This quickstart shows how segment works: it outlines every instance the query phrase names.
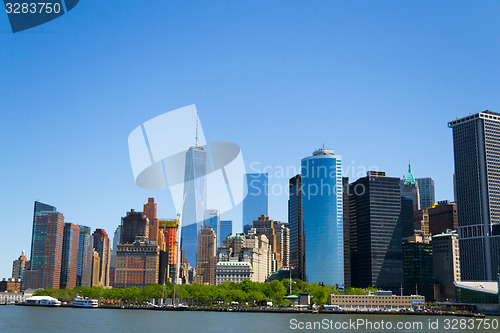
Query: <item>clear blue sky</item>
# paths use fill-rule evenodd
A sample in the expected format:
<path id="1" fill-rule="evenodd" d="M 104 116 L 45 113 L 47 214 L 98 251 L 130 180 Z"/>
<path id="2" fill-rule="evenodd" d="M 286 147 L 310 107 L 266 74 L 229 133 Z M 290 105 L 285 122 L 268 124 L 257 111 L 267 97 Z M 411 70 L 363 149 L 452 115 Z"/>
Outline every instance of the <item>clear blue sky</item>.
<path id="1" fill-rule="evenodd" d="M 175 212 L 168 192 L 144 190 L 135 186 L 128 156 L 127 137 L 136 126 L 164 112 L 195 103 L 208 140 L 235 142 L 241 146 L 246 163 L 259 162 L 263 165 L 298 167 L 301 159 L 323 144 L 343 156 L 344 166 L 359 168 L 375 166 L 393 176 L 403 176 L 411 158 L 415 177 L 435 178 L 437 200 L 453 199 L 452 183 L 453 159 L 451 131 L 446 123 L 458 116 L 487 109 L 499 111 L 500 5 L 499 1 L 242 1 L 121 1 L 83 1 L 69 13 L 45 25 L 12 35 L 5 12 L 0 13 L 0 88 L 1 216 L 0 277 L 10 277 L 12 262 L 22 251 L 30 249 L 33 201 L 39 200 L 56 206 L 69 222 L 104 228 L 111 234 L 129 208 L 141 209 L 148 196 L 157 197 L 159 217 L 175 217 Z M 270 214 L 273 219 L 287 221 L 287 196 L 270 197 Z M 271 177 L 269 183 L 286 186 L 288 179 Z"/>

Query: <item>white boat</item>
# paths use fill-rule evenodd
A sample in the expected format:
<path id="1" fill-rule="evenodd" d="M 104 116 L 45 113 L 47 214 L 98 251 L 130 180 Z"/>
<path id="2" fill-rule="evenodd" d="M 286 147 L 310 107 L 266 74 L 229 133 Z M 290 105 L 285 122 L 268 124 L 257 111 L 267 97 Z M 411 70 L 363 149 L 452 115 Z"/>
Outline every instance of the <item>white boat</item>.
<path id="1" fill-rule="evenodd" d="M 91 308 L 97 308 L 98 306 L 98 301 L 97 299 L 93 299 L 83 298 L 79 296 L 75 296 L 77 297 L 73 300 L 73 305 L 74 307 Z"/>
<path id="2" fill-rule="evenodd" d="M 43 299 L 38 303 L 42 306 L 46 306 L 53 307 L 61 306 L 61 302 L 59 300 L 55 299 Z"/>

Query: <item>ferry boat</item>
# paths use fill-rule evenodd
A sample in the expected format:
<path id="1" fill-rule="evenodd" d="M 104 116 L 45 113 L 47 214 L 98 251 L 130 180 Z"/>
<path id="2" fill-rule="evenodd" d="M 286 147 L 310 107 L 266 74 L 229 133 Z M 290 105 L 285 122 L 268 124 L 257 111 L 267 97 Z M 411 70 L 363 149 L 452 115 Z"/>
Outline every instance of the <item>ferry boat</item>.
<path id="1" fill-rule="evenodd" d="M 56 307 L 61 306 L 61 302 L 59 300 L 55 299 L 42 299 L 41 301 L 40 299 L 39 305 L 41 306 Z"/>
<path id="2" fill-rule="evenodd" d="M 97 308 L 98 306 L 98 301 L 97 299 L 93 299 L 83 298 L 79 296 L 75 296 L 77 297 L 73 300 L 73 305 L 74 307 L 91 308 Z"/>

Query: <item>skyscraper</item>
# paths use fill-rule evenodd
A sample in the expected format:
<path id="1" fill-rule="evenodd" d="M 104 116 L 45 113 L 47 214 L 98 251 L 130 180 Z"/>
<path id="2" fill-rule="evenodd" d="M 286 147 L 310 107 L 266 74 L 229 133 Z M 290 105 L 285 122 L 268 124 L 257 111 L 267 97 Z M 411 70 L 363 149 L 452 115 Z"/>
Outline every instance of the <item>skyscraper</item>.
<path id="1" fill-rule="evenodd" d="M 420 207 L 421 209 L 425 209 L 431 207 L 435 202 L 435 200 L 434 179 L 430 177 L 426 177 L 428 178 L 417 178 L 416 181 L 418 184 L 420 200 Z"/>
<path id="2" fill-rule="evenodd" d="M 441 201 L 437 203 L 439 204 L 428 209 L 429 219 L 429 223 L 430 233 L 433 235 L 439 234 L 448 230 L 457 230 L 458 226 L 457 207 L 456 203 L 452 203 L 448 201 Z"/>
<path id="3" fill-rule="evenodd" d="M 154 198 L 148 198 L 148 203 L 144 205 L 144 210 L 143 214 L 146 215 L 149 221 L 149 231 L 148 238 L 150 242 L 154 242 L 158 245 L 158 236 L 159 228 L 157 216 L 157 205 L 154 201 Z"/>
<path id="4" fill-rule="evenodd" d="M 447 301 L 455 299 L 455 291 L 454 282 L 460 282 L 460 272 L 459 245 L 458 234 L 456 230 L 454 230 L 434 235 L 432 238 L 433 256 L 434 278 L 434 287 L 435 299 L 438 301 Z"/>
<path id="5" fill-rule="evenodd" d="M 302 214 L 302 203 L 301 180 L 301 175 L 299 174 L 289 179 L 288 217 L 290 232 L 290 264 L 293 268 L 292 273 L 293 277 L 305 281 L 305 242 Z"/>
<path id="6" fill-rule="evenodd" d="M 93 242 L 90 227 L 80 225 L 78 249 L 77 275 L 76 280 L 76 285 L 81 286 L 90 287 L 92 279 L 92 260 Z"/>
<path id="7" fill-rule="evenodd" d="M 497 159 L 500 154 L 500 114 L 489 111 L 485 111 L 452 121 L 447 124 L 453 130 L 456 194 L 458 221 L 461 279 L 476 281 L 495 281 L 500 267 L 500 217 L 500 164 Z"/>
<path id="8" fill-rule="evenodd" d="M 365 288 L 372 286 L 378 288 L 399 292 L 403 281 L 402 243 L 400 182 L 400 178 L 387 177 L 383 171 L 369 171 L 366 177 L 361 178 L 351 184 L 350 195 L 351 252 L 351 263 L 352 283 L 353 287 Z"/>
<path id="9" fill-rule="evenodd" d="M 17 280 L 22 278 L 22 272 L 26 270 L 29 270 L 30 264 L 30 262 L 25 255 L 25 253 L 23 249 L 22 253 L 19 258 L 13 261 L 12 276 L 12 278 Z"/>
<path id="10" fill-rule="evenodd" d="M 131 208 L 131 211 L 127 213 L 125 217 L 122 217 L 122 226 L 120 232 L 120 244 L 133 244 L 136 237 L 142 237 L 149 238 L 149 220 L 145 214 L 141 212 L 138 212 Z"/>
<path id="11" fill-rule="evenodd" d="M 217 247 L 222 247 L 223 245 L 223 240 L 227 238 L 227 236 L 231 235 L 233 233 L 232 228 L 232 220 L 221 220 L 220 223 L 220 231 L 221 229 L 219 240 Z"/>
<path id="12" fill-rule="evenodd" d="M 199 237 L 198 255 L 198 259 L 196 268 L 196 272 L 195 283 L 202 284 L 215 285 L 215 275 L 217 243 L 216 240 L 216 235 L 214 231 L 211 227 L 206 227 L 201 230 Z"/>
<path id="13" fill-rule="evenodd" d="M 215 232 L 216 236 L 216 247 L 221 242 L 220 240 L 221 226 L 220 215 L 220 211 L 216 209 L 208 209 L 206 210 L 205 211 L 205 215 L 203 225 L 205 227 L 210 227 Z M 199 250 L 198 253 L 200 253 Z"/>
<path id="14" fill-rule="evenodd" d="M 351 287 L 351 257 L 350 234 L 350 230 L 349 197 L 350 191 L 349 184 L 349 177 L 342 177 L 343 197 L 343 226 L 344 248 L 344 288 L 347 289 Z"/>
<path id="15" fill-rule="evenodd" d="M 405 179 L 400 179 L 401 193 L 401 197 L 408 197 L 413 199 L 413 203 L 414 205 L 413 210 L 416 211 L 420 209 L 420 196 L 419 185 L 414 176 L 412 172 L 411 163 L 409 163 L 408 168 L 408 173 Z"/>
<path id="16" fill-rule="evenodd" d="M 76 285 L 76 281 L 78 261 L 78 252 L 79 240 L 80 226 L 69 223 L 64 223 L 63 236 L 62 259 L 61 267 L 60 289 L 73 289 Z"/>
<path id="17" fill-rule="evenodd" d="M 198 249 L 198 236 L 204 219 L 204 215 L 206 207 L 206 195 L 207 191 L 206 187 L 207 183 L 206 177 L 207 173 L 207 162 L 208 154 L 203 147 L 196 146 L 190 147 L 186 154 L 184 188 L 184 202 L 182 211 L 181 224 L 182 228 L 181 237 L 181 248 L 184 252 L 184 257 L 191 265 L 195 265 Z"/>
<path id="18" fill-rule="evenodd" d="M 117 252 L 117 247 L 120 241 L 122 224 L 121 226 L 120 224 L 115 230 L 113 237 L 111 252 L 110 261 L 110 286 L 114 286 L 116 274 Z"/>
<path id="19" fill-rule="evenodd" d="M 271 251 L 273 258 L 272 263 L 272 271 L 278 271 L 281 267 L 288 266 L 289 262 L 289 230 L 283 223 L 270 219 L 268 216 L 262 215 L 253 221 L 253 229 L 255 229 L 257 236 L 261 235 L 265 235 L 268 240 L 271 247 Z"/>
<path id="20" fill-rule="evenodd" d="M 403 264 L 404 286 L 404 291 L 405 295 L 423 295 L 428 300 L 434 300 L 434 286 L 433 265 L 432 246 L 430 243 L 430 235 L 425 236 L 416 234 L 404 241 L 403 246 Z"/>
<path id="21" fill-rule="evenodd" d="M 341 156 L 335 155 L 333 151 L 328 149 L 319 149 L 314 152 L 312 156 L 302 159 L 301 164 L 302 198 L 302 209 L 305 239 L 305 270 L 306 278 L 309 283 L 322 283 L 344 287 L 344 253 L 343 230 L 343 207 L 342 184 L 342 171 Z"/>
<path id="22" fill-rule="evenodd" d="M 96 229 L 93 234 L 93 244 L 94 248 L 98 255 L 100 260 L 99 277 L 100 285 L 104 287 L 110 286 L 109 274 L 110 268 L 110 261 L 111 247 L 109 237 L 104 229 Z"/>
<path id="23" fill-rule="evenodd" d="M 415 227 L 414 213 L 413 209 L 414 207 L 412 198 L 401 197 L 401 217 L 400 215 L 402 234 L 402 238 L 406 238 L 414 235 Z"/>
<path id="24" fill-rule="evenodd" d="M 252 225 L 254 220 L 255 220 L 262 215 L 268 215 L 268 173 L 252 173 L 244 175 L 244 183 L 247 194 L 243 201 L 243 226 L 248 225 Z"/>
<path id="25" fill-rule="evenodd" d="M 31 248 L 32 248 L 30 264 L 31 264 L 31 270 L 23 272 L 23 283 L 24 289 L 32 288 L 34 289 L 41 288 L 46 289 L 53 288 L 58 289 L 60 286 L 60 280 L 64 222 L 64 217 L 61 213 L 54 211 L 55 207 L 35 202 L 34 222 Z M 42 209 L 50 209 L 48 212 Z"/>

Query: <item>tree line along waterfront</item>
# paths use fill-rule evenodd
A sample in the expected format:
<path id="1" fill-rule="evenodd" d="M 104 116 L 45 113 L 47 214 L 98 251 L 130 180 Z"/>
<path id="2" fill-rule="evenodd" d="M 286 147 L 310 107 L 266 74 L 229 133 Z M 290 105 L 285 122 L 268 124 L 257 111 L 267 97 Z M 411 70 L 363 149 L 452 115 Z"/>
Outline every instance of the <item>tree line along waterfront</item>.
<path id="1" fill-rule="evenodd" d="M 262 305 L 271 302 L 277 306 L 286 306 L 291 303 L 283 297 L 289 295 L 290 281 L 288 280 L 265 282 L 253 282 L 249 280 L 245 280 L 240 283 L 228 282 L 214 286 L 208 285 L 191 284 L 177 285 L 175 298 L 190 300 L 194 306 L 217 306 L 223 303 L 239 302 L 239 304 Z M 51 296 L 63 302 L 70 302 L 77 296 L 99 299 L 101 303 L 126 304 L 143 304 L 152 299 L 159 300 L 163 298 L 172 298 L 174 285 L 170 283 L 165 283 L 165 293 L 163 285 L 155 284 L 143 287 L 119 288 L 85 287 L 77 287 L 73 289 L 48 289 L 36 291 L 35 296 Z M 311 303 L 318 305 L 326 305 L 330 294 L 366 295 L 370 292 L 375 292 L 374 288 L 363 289 L 359 288 L 350 288 L 343 291 L 327 285 L 311 284 L 294 278 L 292 282 L 292 294 L 307 293 L 311 294 Z"/>

